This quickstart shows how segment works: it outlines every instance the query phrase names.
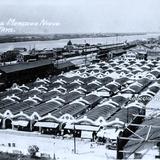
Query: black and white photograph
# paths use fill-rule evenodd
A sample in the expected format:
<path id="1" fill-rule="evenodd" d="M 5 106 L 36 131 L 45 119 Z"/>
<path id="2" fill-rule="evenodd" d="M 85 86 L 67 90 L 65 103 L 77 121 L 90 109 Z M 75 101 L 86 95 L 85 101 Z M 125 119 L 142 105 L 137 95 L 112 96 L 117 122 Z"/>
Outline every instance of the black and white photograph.
<path id="1" fill-rule="evenodd" d="M 118 159 L 129 160 L 137 159 L 148 160 L 160 159 L 160 0 L 4 0 L 0 2 L 0 160 L 114 160 Z"/>

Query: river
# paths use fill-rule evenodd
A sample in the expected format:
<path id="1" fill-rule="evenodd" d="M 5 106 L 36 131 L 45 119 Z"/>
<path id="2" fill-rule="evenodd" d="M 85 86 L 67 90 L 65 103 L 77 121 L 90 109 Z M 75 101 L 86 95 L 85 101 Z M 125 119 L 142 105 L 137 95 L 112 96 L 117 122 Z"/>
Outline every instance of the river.
<path id="1" fill-rule="evenodd" d="M 69 39 L 62 39 L 60 40 L 42 41 L 31 41 L 23 42 L 5 43 L 1 43 L 0 46 L 0 51 L 1 53 L 8 50 L 11 50 L 17 47 L 24 47 L 28 49 L 34 48 L 35 47 L 37 49 L 43 49 L 45 48 L 50 49 L 55 48 L 62 47 L 67 44 L 68 40 Z M 95 44 L 100 43 L 105 44 L 118 43 L 126 41 L 141 40 L 149 38 L 155 38 L 159 36 L 160 36 L 160 34 L 148 34 L 144 35 L 138 35 L 126 36 L 110 37 L 86 38 L 81 38 L 71 39 L 72 43 L 81 44 L 86 42 L 91 44 Z"/>

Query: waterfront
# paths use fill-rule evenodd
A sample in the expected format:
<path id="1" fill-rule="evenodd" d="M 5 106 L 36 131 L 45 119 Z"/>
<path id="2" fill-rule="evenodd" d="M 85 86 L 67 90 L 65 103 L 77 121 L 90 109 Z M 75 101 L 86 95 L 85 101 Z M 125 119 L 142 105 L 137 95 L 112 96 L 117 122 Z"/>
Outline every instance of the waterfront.
<path id="1" fill-rule="evenodd" d="M 35 47 L 37 49 L 45 49 L 43 48 L 51 49 L 60 47 L 64 47 L 67 44 L 68 40 L 69 39 L 61 39 L 61 40 L 43 41 L 32 41 L 24 42 L 6 43 L 1 43 L 0 46 L 0 52 L 4 52 L 8 50 L 11 50 L 17 47 L 24 47 L 28 49 L 34 48 Z M 148 34 L 144 35 L 139 35 L 125 36 L 111 37 L 107 37 L 89 38 L 82 38 L 72 39 L 72 43 L 81 44 L 83 43 L 84 44 L 85 42 L 91 44 L 95 44 L 99 43 L 106 44 L 110 44 L 124 42 L 127 40 L 128 41 L 141 40 L 149 38 L 155 38 L 159 36 L 160 34 Z"/>

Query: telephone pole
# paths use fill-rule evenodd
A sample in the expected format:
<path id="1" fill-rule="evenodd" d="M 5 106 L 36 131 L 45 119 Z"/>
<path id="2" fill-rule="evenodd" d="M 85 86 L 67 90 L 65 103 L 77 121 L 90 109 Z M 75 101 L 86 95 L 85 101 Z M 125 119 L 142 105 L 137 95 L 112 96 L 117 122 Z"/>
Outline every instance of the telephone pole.
<path id="1" fill-rule="evenodd" d="M 75 122 L 74 125 L 74 134 L 73 132 L 74 140 L 74 154 L 76 154 L 76 136 L 75 132 L 76 134 L 75 129 Z"/>

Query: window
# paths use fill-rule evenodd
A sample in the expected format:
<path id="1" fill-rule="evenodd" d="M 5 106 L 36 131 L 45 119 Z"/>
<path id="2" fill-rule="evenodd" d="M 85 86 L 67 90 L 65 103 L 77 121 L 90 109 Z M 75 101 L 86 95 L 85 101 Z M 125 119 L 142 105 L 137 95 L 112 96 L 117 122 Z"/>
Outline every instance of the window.
<path id="1" fill-rule="evenodd" d="M 12 143 L 12 147 L 15 147 L 15 143 Z"/>
<path id="2" fill-rule="evenodd" d="M 11 143 L 8 143 L 8 147 L 11 147 Z"/>

